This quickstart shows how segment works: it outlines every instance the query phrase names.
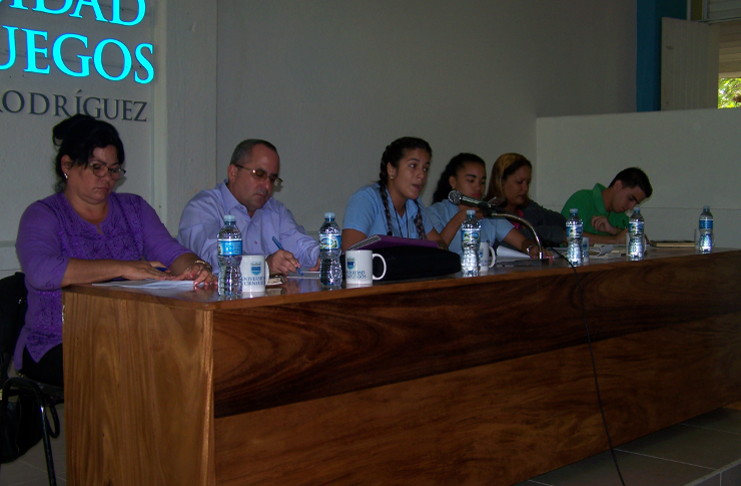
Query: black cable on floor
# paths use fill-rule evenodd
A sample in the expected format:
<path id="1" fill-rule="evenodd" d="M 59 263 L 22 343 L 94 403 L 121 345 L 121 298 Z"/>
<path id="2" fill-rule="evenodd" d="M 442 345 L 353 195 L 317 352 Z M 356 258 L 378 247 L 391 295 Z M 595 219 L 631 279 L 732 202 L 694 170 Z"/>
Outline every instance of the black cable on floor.
<path id="1" fill-rule="evenodd" d="M 581 280 L 581 275 L 576 271 L 576 267 L 562 254 L 553 247 L 548 249 L 563 258 L 570 266 L 576 279 L 576 288 L 582 313 L 582 320 L 585 328 L 585 332 L 592 366 L 595 391 L 602 422 L 611 455 L 615 468 L 622 486 L 626 486 L 618 461 L 614 448 L 605 413 L 603 404 L 597 370 L 596 361 L 584 297 L 584 291 Z"/>

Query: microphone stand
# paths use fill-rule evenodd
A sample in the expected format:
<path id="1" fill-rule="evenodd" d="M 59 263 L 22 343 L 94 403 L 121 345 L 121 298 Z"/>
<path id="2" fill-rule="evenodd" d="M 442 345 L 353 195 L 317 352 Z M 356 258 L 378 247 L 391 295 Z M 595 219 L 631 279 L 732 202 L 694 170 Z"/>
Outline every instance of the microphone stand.
<path id="1" fill-rule="evenodd" d="M 519 222 L 527 227 L 531 231 L 534 236 L 536 243 L 538 247 L 538 254 L 539 260 L 544 260 L 544 254 L 542 244 L 540 238 L 534 228 L 530 222 L 518 216 L 507 213 L 500 213 L 495 211 L 494 208 L 490 208 L 486 215 L 487 217 L 492 218 L 498 218 L 518 221 Z"/>
<path id="2" fill-rule="evenodd" d="M 502 212 L 501 213 L 496 210 L 497 205 L 502 203 L 496 198 L 489 201 L 481 201 L 466 197 L 456 190 L 451 190 L 448 195 L 448 200 L 455 205 L 464 204 L 477 207 L 484 211 L 485 217 L 494 218 L 500 218 L 518 221 L 527 227 L 533 233 L 538 249 L 538 256 L 541 263 L 544 259 L 543 247 L 539 236 L 530 222 L 518 216 Z"/>

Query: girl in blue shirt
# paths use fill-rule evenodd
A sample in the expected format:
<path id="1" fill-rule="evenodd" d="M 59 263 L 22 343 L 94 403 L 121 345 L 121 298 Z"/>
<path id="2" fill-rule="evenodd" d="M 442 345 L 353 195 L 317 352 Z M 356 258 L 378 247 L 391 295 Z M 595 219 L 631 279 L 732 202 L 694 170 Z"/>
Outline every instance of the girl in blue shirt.
<path id="1" fill-rule="evenodd" d="M 486 183 L 486 173 L 485 162 L 475 154 L 461 153 L 452 158 L 441 175 L 435 192 L 433 196 L 433 203 L 428 211 L 434 226 L 440 233 L 443 243 L 449 245 L 449 250 L 462 254 L 460 227 L 466 216 L 466 211 L 472 207 L 461 204 L 456 206 L 447 199 L 450 190 L 457 190 L 463 195 L 477 200 L 481 200 Z M 535 241 L 527 238 L 508 221 L 498 218 L 486 218 L 477 207 L 477 215 L 481 223 L 481 241 L 488 241 L 495 247 L 503 241 L 533 258 L 538 257 L 538 249 Z"/>
<path id="2" fill-rule="evenodd" d="M 417 239 L 429 239 L 441 244 L 440 235 L 433 227 L 425 208 L 418 199 L 426 184 L 431 158 L 431 147 L 426 141 L 413 137 L 404 137 L 396 140 L 386 147 L 381 159 L 379 179 L 377 183 L 365 186 L 350 197 L 345 213 L 342 236 L 342 244 L 343 250 L 370 236 L 378 234 Z"/>

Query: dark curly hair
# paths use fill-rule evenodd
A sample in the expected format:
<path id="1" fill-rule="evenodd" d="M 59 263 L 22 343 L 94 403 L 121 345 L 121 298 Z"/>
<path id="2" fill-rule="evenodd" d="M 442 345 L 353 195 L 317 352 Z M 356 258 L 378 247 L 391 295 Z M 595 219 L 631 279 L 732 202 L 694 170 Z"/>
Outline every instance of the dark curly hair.
<path id="1" fill-rule="evenodd" d="M 111 145 L 116 148 L 119 164 L 123 165 L 125 158 L 125 153 L 122 141 L 115 127 L 107 122 L 96 119 L 88 115 L 77 114 L 55 125 L 52 132 L 54 145 L 58 148 L 55 160 L 55 172 L 57 176 L 56 191 L 61 192 L 66 187 L 66 181 L 62 167 L 61 160 L 65 155 L 70 157 L 74 165 L 87 165 L 90 158 L 96 148 L 103 148 Z"/>

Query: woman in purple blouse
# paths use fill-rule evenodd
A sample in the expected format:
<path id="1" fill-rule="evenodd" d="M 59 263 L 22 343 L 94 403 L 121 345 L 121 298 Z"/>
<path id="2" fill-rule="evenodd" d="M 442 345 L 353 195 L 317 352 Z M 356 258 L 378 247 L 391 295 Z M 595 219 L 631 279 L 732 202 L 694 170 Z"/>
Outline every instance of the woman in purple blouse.
<path id="1" fill-rule="evenodd" d="M 113 190 L 125 172 L 123 165 L 125 158 L 123 145 L 116 129 L 110 124 L 85 115 L 76 115 L 59 123 L 53 130 L 53 138 L 58 150 L 55 160 L 55 168 L 58 180 L 56 193 L 29 206 L 21 217 L 15 248 L 23 271 L 28 292 L 28 308 L 24 325 L 19 337 L 14 356 L 15 367 L 30 378 L 62 386 L 62 288 L 69 285 L 90 283 L 116 279 L 194 280 L 194 286 L 216 284 L 210 266 L 171 237 L 151 206 L 140 197 L 132 194 L 117 194 Z M 167 267 L 164 272 L 156 267 Z"/>

